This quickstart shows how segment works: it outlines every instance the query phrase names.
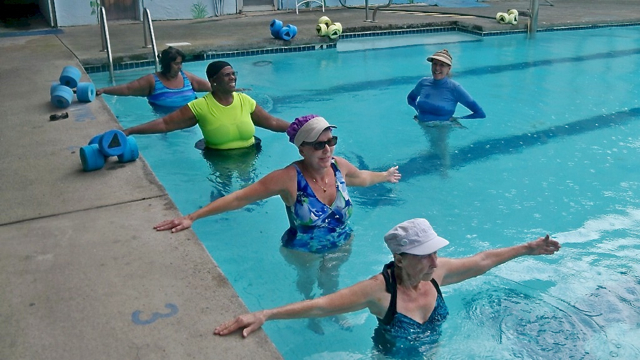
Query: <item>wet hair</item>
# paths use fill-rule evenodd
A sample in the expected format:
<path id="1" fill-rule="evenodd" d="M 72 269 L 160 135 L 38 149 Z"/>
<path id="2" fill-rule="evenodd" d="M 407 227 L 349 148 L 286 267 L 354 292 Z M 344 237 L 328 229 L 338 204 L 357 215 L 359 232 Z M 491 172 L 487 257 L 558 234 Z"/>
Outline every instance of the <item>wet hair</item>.
<path id="1" fill-rule="evenodd" d="M 210 79 L 214 77 L 224 68 L 228 66 L 231 66 L 228 62 L 224 61 L 212 61 L 207 67 L 206 71 L 207 79 Z"/>
<path id="2" fill-rule="evenodd" d="M 161 71 L 160 71 L 163 75 L 167 75 L 171 69 L 171 63 L 175 61 L 180 57 L 184 62 L 185 58 L 185 54 L 180 50 L 176 48 L 170 46 L 162 51 L 158 56 L 159 62 L 161 66 Z"/>

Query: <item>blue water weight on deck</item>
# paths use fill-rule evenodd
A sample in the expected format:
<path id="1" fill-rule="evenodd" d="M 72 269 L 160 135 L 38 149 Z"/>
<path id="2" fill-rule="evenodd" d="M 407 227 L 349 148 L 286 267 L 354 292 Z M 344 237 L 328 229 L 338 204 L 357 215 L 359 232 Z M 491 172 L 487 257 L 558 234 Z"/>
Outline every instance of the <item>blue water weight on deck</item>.
<path id="1" fill-rule="evenodd" d="M 88 172 L 100 169 L 104 166 L 108 157 L 113 156 L 117 156 L 119 162 L 123 163 L 135 161 L 139 156 L 138 145 L 133 137 L 128 137 L 120 130 L 114 129 L 95 136 L 90 140 L 88 145 L 84 146 L 80 149 L 80 157 L 84 172 Z"/>
<path id="2" fill-rule="evenodd" d="M 73 66 L 65 66 L 62 71 L 59 80 L 61 84 L 68 87 L 72 89 L 77 87 L 81 76 L 81 72 Z"/>
<path id="3" fill-rule="evenodd" d="M 290 40 L 296 36 L 297 32 L 297 27 L 291 24 L 288 24 L 281 29 L 279 33 L 279 38 L 286 41 Z"/>
<path id="4" fill-rule="evenodd" d="M 277 39 L 280 38 L 280 31 L 283 27 L 283 22 L 277 19 L 273 19 L 270 24 L 270 32 L 272 36 L 273 37 Z"/>
<path id="5" fill-rule="evenodd" d="M 283 26 L 283 22 L 277 19 L 273 19 L 270 25 L 270 32 L 273 38 L 284 40 L 288 41 L 295 37 L 297 33 L 297 26 L 290 24 Z"/>
<path id="6" fill-rule="evenodd" d="M 77 86 L 76 92 L 76 96 L 78 100 L 78 101 L 85 102 L 92 102 L 95 98 L 96 94 L 96 90 L 94 84 L 92 83 L 79 83 Z"/>
<path id="7" fill-rule="evenodd" d="M 50 89 L 51 99 L 51 103 L 55 105 L 56 107 L 61 108 L 67 108 L 71 104 L 73 97 L 73 90 L 66 86 L 59 84 L 57 85 L 53 84 Z"/>

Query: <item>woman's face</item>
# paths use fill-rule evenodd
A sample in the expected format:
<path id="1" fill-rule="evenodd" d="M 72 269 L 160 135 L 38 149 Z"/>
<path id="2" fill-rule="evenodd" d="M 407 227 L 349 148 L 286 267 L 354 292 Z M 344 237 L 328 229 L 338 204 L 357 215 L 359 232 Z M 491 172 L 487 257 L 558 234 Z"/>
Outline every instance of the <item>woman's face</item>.
<path id="1" fill-rule="evenodd" d="M 170 63 L 170 66 L 169 77 L 173 78 L 179 74 L 181 70 L 183 61 L 182 57 L 178 56 L 175 60 Z"/>
<path id="2" fill-rule="evenodd" d="M 403 270 L 413 279 L 419 279 L 423 281 L 430 281 L 437 266 L 438 255 L 437 257 L 437 251 L 431 254 L 423 255 L 403 254 L 401 257 Z"/>
<path id="3" fill-rule="evenodd" d="M 219 73 L 212 78 L 210 80 L 212 88 L 214 88 L 226 92 L 235 92 L 236 88 L 237 73 L 235 71 L 231 66 L 227 66 L 222 69 Z"/>
<path id="4" fill-rule="evenodd" d="M 305 162 L 314 167 L 326 168 L 330 167 L 331 162 L 335 148 L 335 144 L 332 146 L 325 142 L 330 142 L 333 136 L 331 130 L 326 128 L 314 142 L 304 142 L 300 145 L 299 150 Z M 319 143 L 321 146 L 323 142 L 325 143 L 321 150 L 317 150 L 314 148 L 314 144 Z"/>
<path id="5" fill-rule="evenodd" d="M 435 59 L 433 59 L 431 65 L 431 69 L 433 78 L 436 80 L 441 80 L 448 76 L 451 66 L 439 60 Z"/>

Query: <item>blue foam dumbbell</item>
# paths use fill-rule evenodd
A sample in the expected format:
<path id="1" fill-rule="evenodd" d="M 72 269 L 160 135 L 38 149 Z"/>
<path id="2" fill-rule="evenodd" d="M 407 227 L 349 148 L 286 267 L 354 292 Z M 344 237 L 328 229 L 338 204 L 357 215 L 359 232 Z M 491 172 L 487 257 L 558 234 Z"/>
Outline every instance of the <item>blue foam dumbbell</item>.
<path id="1" fill-rule="evenodd" d="M 91 171 L 101 169 L 105 164 L 108 157 L 113 156 L 117 156 L 119 162 L 124 163 L 134 161 L 139 157 L 139 152 L 137 144 L 133 137 L 127 137 L 122 131 L 114 129 L 95 136 L 90 140 L 88 146 L 83 146 L 80 150 L 80 156 L 84 171 Z"/>
<path id="2" fill-rule="evenodd" d="M 73 66 L 65 66 L 63 69 L 59 79 L 60 83 L 72 89 L 77 87 L 79 81 L 81 76 L 81 72 Z"/>
<path id="3" fill-rule="evenodd" d="M 117 156 L 119 162 L 124 163 L 135 161 L 139 156 L 139 152 L 138 148 L 137 143 L 133 137 L 130 136 L 126 138 L 127 142 L 125 149 L 123 153 Z"/>
<path id="4" fill-rule="evenodd" d="M 88 82 L 78 83 L 76 90 L 76 96 L 79 102 L 91 102 L 95 99 L 96 93 L 95 84 Z"/>
<path id="5" fill-rule="evenodd" d="M 280 39 L 280 32 L 283 27 L 283 25 L 282 21 L 275 19 L 273 19 L 270 24 L 270 32 L 273 37 L 277 39 Z"/>
<path id="6" fill-rule="evenodd" d="M 97 141 L 97 144 L 101 152 L 107 157 L 120 155 L 125 152 L 125 150 L 127 143 L 127 137 L 122 131 L 115 129 L 112 130 L 109 130 L 100 136 Z"/>
<path id="7" fill-rule="evenodd" d="M 279 33 L 279 37 L 280 39 L 288 41 L 295 37 L 297 33 L 297 27 L 291 24 L 288 24 L 281 29 Z"/>
<path id="8" fill-rule="evenodd" d="M 52 84 L 50 89 L 51 99 L 52 104 L 59 108 L 67 108 L 71 104 L 73 97 L 73 90 L 65 85 L 59 84 Z"/>
<path id="9" fill-rule="evenodd" d="M 84 171 L 87 172 L 96 170 L 100 169 L 104 166 L 106 161 L 106 157 L 102 153 L 99 148 L 98 144 L 92 144 L 81 147 L 79 152 L 82 165 Z"/>

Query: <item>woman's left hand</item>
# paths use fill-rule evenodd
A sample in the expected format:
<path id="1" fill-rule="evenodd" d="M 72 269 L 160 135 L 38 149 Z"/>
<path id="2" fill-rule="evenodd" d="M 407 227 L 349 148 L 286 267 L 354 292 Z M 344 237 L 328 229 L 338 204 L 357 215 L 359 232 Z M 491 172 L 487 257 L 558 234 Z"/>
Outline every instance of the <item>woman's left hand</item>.
<path id="1" fill-rule="evenodd" d="M 549 237 L 548 233 L 545 237 L 540 237 L 536 240 L 528 243 L 529 251 L 530 255 L 548 255 L 553 254 L 561 248 L 559 242 Z"/>
<path id="2" fill-rule="evenodd" d="M 385 172 L 386 177 L 386 181 L 390 183 L 397 183 L 401 179 L 401 175 L 398 170 L 398 166 L 394 166 L 389 169 Z"/>

